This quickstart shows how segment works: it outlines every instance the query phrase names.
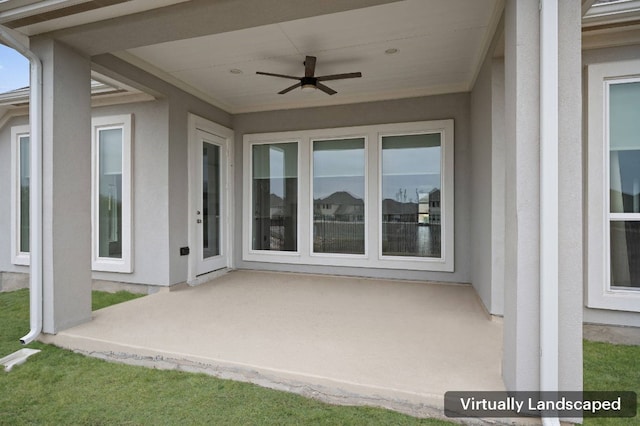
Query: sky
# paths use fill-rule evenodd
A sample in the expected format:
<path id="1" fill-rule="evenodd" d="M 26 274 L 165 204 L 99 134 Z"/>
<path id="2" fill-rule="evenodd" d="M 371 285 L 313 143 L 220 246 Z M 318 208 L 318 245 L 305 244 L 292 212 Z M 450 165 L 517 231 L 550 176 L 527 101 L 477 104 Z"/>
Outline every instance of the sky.
<path id="1" fill-rule="evenodd" d="M 2 93 L 19 88 L 25 87 L 29 85 L 29 63 L 27 59 L 16 51 L 1 44 L 0 45 L 0 93 Z"/>

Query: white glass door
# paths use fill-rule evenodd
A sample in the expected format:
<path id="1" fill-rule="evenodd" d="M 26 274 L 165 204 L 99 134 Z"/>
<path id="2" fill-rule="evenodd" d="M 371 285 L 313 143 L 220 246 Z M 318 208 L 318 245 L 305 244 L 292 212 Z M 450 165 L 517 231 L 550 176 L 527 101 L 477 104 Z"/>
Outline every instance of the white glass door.
<path id="1" fill-rule="evenodd" d="M 227 267 L 226 238 L 227 240 L 226 207 L 226 140 L 213 134 L 197 130 L 197 146 L 195 151 L 197 155 L 196 165 L 197 179 L 195 222 L 197 239 L 197 248 L 195 253 L 197 257 L 196 274 L 201 275 L 209 272 Z"/>

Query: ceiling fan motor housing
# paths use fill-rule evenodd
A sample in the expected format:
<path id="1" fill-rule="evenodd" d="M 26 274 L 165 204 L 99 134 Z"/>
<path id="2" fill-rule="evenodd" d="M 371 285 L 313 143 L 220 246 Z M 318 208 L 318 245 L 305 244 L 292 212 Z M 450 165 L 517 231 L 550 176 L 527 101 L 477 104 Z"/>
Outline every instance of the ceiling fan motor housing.
<path id="1" fill-rule="evenodd" d="M 317 78 L 313 77 L 302 77 L 301 80 L 301 85 L 304 86 L 312 85 L 313 86 L 317 86 Z"/>

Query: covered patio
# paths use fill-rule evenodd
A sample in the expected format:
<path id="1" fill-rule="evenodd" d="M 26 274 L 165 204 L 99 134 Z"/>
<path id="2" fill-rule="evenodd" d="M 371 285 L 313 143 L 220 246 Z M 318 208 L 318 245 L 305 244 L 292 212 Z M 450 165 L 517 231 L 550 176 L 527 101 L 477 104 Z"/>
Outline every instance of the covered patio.
<path id="1" fill-rule="evenodd" d="M 472 286 L 464 285 L 251 271 L 233 271 L 200 286 L 162 292 L 94 312 L 92 321 L 52 335 L 41 335 L 43 341 L 103 359 L 161 368 L 200 372 L 294 392 L 335 403 L 381 406 L 419 416 L 442 415 L 444 392 L 451 390 L 505 390 L 501 376 L 502 344 L 502 325 L 485 313 Z"/>
<path id="2" fill-rule="evenodd" d="M 357 0 L 337 2 L 291 0 L 167 1 L 165 8 L 150 0 L 140 0 L 138 10 L 119 7 L 77 17 L 74 13 L 26 28 L 16 17 L 5 36 L 32 58 L 33 77 L 29 131 L 29 266 L 10 263 L 11 271 L 31 272 L 31 329 L 23 342 L 36 338 L 98 357 L 154 366 L 207 372 L 342 402 L 376 404 L 422 415 L 440 409 L 446 390 L 582 390 L 582 297 L 585 275 L 584 149 L 583 144 L 581 21 L 592 1 Z M 314 204 L 332 194 L 351 190 L 343 178 L 352 179 L 364 206 L 362 245 L 348 253 L 314 248 Z M 418 225 L 421 204 L 441 227 L 440 252 L 386 249 L 384 200 L 414 204 L 413 229 L 423 234 L 431 222 Z M 91 279 L 164 288 L 152 296 L 91 313 Z M 153 97 L 150 101 L 103 105 L 91 99 L 92 72 Z M 361 73 L 363 77 L 330 84 L 339 93 L 288 91 L 277 76 L 302 81 L 317 75 L 303 61 L 318 56 L 318 77 Z M 116 167 L 109 171 L 117 195 L 100 188 L 101 129 L 116 130 Z M 314 168 L 314 153 L 339 151 L 328 142 L 341 140 L 341 150 L 355 151 L 359 160 L 344 171 Z M 385 150 L 434 148 L 432 157 L 414 169 L 407 160 L 385 165 Z M 286 223 L 286 247 L 271 243 L 271 234 L 253 224 Z M 17 152 L 20 126 L 27 126 L 26 117 L 13 117 L 4 135 Z M 234 271 L 199 287 L 185 287 L 205 274 L 226 268 Z M 16 245 L 20 221 L 4 220 Z M 324 182 L 340 182 L 341 187 L 313 194 Z M 411 141 L 414 135 L 438 135 L 439 141 Z M 109 226 L 100 227 L 102 210 L 111 212 Z M 204 179 L 205 150 L 208 167 L 218 179 Z M 342 155 L 336 152 L 319 164 L 331 164 Z M 340 278 L 310 274 L 337 274 L 370 278 Z M 18 197 L 13 196 L 12 214 L 18 218 Z M 484 310 L 505 320 L 493 322 Z M 123 202 L 113 210 L 111 200 Z"/>

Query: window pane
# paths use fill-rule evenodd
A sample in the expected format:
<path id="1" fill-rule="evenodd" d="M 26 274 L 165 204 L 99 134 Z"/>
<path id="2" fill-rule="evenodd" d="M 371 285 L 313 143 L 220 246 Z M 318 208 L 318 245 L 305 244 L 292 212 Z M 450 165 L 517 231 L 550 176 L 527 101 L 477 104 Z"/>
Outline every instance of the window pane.
<path id="1" fill-rule="evenodd" d="M 441 185 L 441 134 L 430 134 L 382 137 L 382 255 L 393 256 L 441 257 L 441 207 L 440 203 Z"/>
<path id="2" fill-rule="evenodd" d="M 99 257 L 116 258 L 122 258 L 122 153 L 123 129 L 116 129 L 99 130 L 99 241 Z"/>
<path id="3" fill-rule="evenodd" d="M 20 199 L 19 214 L 20 220 L 19 251 L 25 253 L 29 252 L 30 248 L 29 243 L 29 201 L 30 185 L 29 181 L 30 177 L 30 152 L 29 148 L 30 140 L 30 136 L 21 136 L 19 139 L 19 167 L 20 189 Z"/>
<path id="4" fill-rule="evenodd" d="M 313 213 L 314 217 L 313 230 L 313 251 L 317 253 L 340 253 L 365 254 L 365 227 L 364 214 L 365 186 L 364 173 L 365 169 L 364 138 L 357 139 L 320 141 L 313 141 Z"/>
<path id="5" fill-rule="evenodd" d="M 297 251 L 297 210 L 298 172 L 297 167 L 298 147 L 296 142 L 290 143 L 259 145 L 254 145 L 252 149 L 253 171 L 253 198 L 252 203 L 253 211 L 252 249 L 258 250 Z"/>
<path id="6" fill-rule="evenodd" d="M 219 188 L 220 176 L 220 147 L 209 143 L 203 143 L 203 181 L 202 185 L 203 193 L 203 252 L 203 257 L 207 258 L 220 255 L 220 192 Z"/>
<path id="7" fill-rule="evenodd" d="M 610 155 L 610 207 L 612 213 L 640 213 L 640 82 L 610 85 L 609 135 Z"/>
<path id="8" fill-rule="evenodd" d="M 611 286 L 640 288 L 640 222 L 636 221 L 611 221 L 610 226 L 611 278 Z"/>

